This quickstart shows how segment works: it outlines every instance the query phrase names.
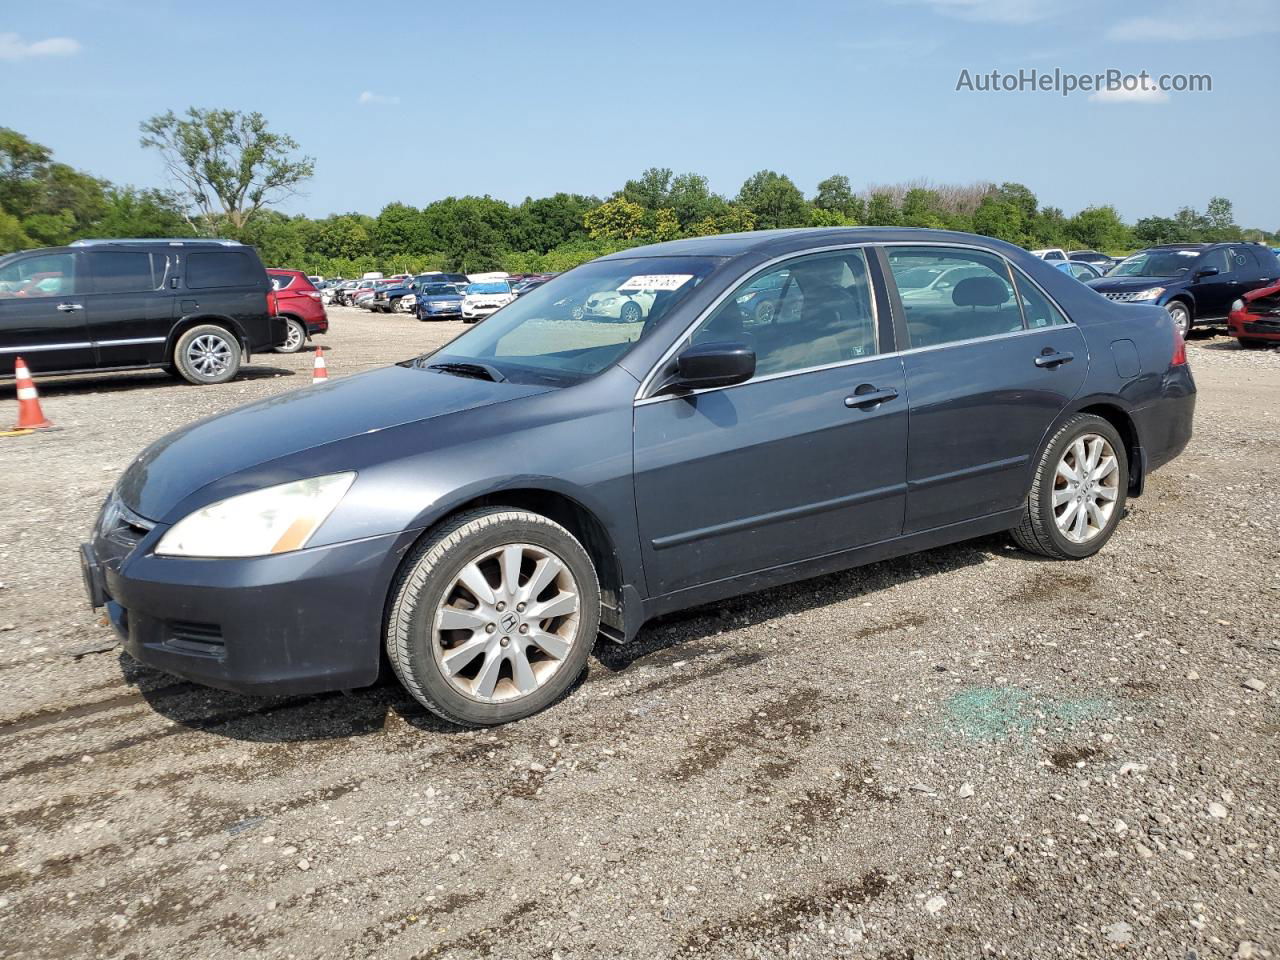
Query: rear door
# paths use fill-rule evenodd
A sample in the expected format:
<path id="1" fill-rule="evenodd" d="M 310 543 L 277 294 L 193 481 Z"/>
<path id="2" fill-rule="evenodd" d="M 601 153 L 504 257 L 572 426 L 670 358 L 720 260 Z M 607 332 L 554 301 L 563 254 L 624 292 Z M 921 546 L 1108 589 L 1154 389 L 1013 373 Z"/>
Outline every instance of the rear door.
<path id="1" fill-rule="evenodd" d="M 86 299 L 81 292 L 84 284 L 82 254 L 77 252 L 34 252 L 10 262 L 0 269 L 0 375 L 12 375 L 16 357 L 21 356 L 33 373 L 87 369 L 95 366 L 95 358 L 86 320 Z"/>
<path id="2" fill-rule="evenodd" d="M 103 367 L 136 366 L 164 362 L 168 333 L 173 325 L 175 292 L 169 290 L 168 278 L 174 273 L 173 255 L 166 251 L 92 249 L 86 254 L 91 278 L 91 293 L 87 295 L 89 327 L 98 355 L 98 364 Z"/>
<path id="3" fill-rule="evenodd" d="M 959 247 L 900 246 L 887 248 L 891 275 L 904 281 L 898 284 L 898 339 L 908 347 L 902 354 L 909 402 L 908 487 L 904 533 L 914 533 L 1018 508 L 1029 489 L 1032 461 L 1050 427 L 1083 384 L 1089 361 L 1083 334 L 1019 271 L 1013 271 L 1004 259 L 988 251 Z M 914 292 L 932 269 L 971 267 L 945 298 Z"/>

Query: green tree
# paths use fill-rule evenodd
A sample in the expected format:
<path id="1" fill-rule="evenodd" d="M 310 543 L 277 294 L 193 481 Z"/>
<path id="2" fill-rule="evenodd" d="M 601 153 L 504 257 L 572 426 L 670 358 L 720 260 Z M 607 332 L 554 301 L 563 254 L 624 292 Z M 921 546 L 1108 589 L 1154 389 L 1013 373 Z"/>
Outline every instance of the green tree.
<path id="1" fill-rule="evenodd" d="M 668 206 L 674 213 L 683 231 L 688 231 L 692 224 L 710 218 L 722 216 L 726 213 L 729 205 L 725 198 L 713 192 L 706 177 L 696 173 L 688 172 L 677 176 L 672 180 L 667 197 Z"/>
<path id="2" fill-rule="evenodd" d="M 1034 194 L 1024 185 L 1008 182 L 983 197 L 973 215 L 974 232 L 1000 239 L 1026 247 L 1034 246 L 1036 241 L 1034 229 L 1038 203 Z"/>
<path id="3" fill-rule="evenodd" d="M 21 222 L 11 214 L 0 208 L 0 255 L 34 246 L 34 241 L 23 231 Z"/>
<path id="4" fill-rule="evenodd" d="M 738 194 L 737 203 L 754 213 L 759 229 L 805 226 L 809 219 L 809 209 L 802 193 L 789 177 L 767 169 L 755 173 L 744 182 Z"/>
<path id="5" fill-rule="evenodd" d="M 587 213 L 584 217 L 584 225 L 591 239 L 605 243 L 616 243 L 635 242 L 645 237 L 645 209 L 638 204 L 621 197 L 602 204 Z"/>
<path id="6" fill-rule="evenodd" d="M 618 196 L 627 201 L 636 204 L 645 209 L 654 210 L 668 206 L 673 178 L 673 171 L 668 168 L 654 168 L 646 169 L 638 179 L 627 181 Z"/>
<path id="7" fill-rule="evenodd" d="M 528 198 L 513 213 L 511 228 L 511 246 L 516 249 L 543 254 L 559 246 L 587 238 L 587 232 L 583 222 L 585 214 L 600 203 L 596 198 L 560 192 L 549 197 L 534 199 Z"/>
<path id="8" fill-rule="evenodd" d="M 141 146 L 157 150 L 184 195 L 208 223 L 223 221 L 237 234 L 261 209 L 289 198 L 314 174 L 314 159 L 295 155 L 300 146 L 290 136 L 272 132 L 261 113 L 190 107 L 181 119 L 171 111 L 154 116 L 141 124 Z"/>
<path id="9" fill-rule="evenodd" d="M 1066 222 L 1066 245 L 1072 248 L 1083 248 L 1107 252 L 1127 250 L 1133 246 L 1133 231 L 1123 221 L 1114 207 L 1105 205 L 1083 209 Z"/>
<path id="10" fill-rule="evenodd" d="M 820 210 L 838 213 L 846 222 L 861 223 L 866 216 L 866 203 L 854 194 L 848 177 L 843 175 L 834 175 L 818 182 L 817 191 L 813 199 L 813 205 Z"/>
<path id="11" fill-rule="evenodd" d="M 870 225 L 881 226 L 896 226 L 901 224 L 900 212 L 891 194 L 881 191 L 874 192 L 867 203 L 866 218 L 865 222 Z"/>
<path id="12" fill-rule="evenodd" d="M 1133 237 L 1136 245 L 1145 247 L 1166 243 L 1177 242 L 1185 238 L 1181 236 L 1182 229 L 1176 221 L 1171 218 L 1163 217 L 1146 217 L 1137 221 L 1133 228 Z"/>
<path id="13" fill-rule="evenodd" d="M 947 214 L 943 208 L 941 196 L 937 191 L 917 186 L 907 191 L 903 198 L 901 206 L 901 219 L 904 226 L 941 229 L 947 226 Z"/>
<path id="14" fill-rule="evenodd" d="M 185 237 L 194 235 L 194 228 L 186 217 L 179 200 L 170 193 L 161 190 L 111 186 L 106 189 L 102 214 L 92 225 L 92 232 L 103 237 Z"/>

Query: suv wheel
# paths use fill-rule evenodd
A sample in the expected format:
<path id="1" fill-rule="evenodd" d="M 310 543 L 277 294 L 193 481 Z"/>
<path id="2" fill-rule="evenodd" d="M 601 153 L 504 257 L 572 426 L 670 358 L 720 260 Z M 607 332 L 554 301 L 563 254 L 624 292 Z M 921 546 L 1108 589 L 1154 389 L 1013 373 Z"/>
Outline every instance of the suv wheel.
<path id="1" fill-rule="evenodd" d="M 1192 324 L 1192 316 L 1190 308 L 1183 301 L 1172 301 L 1167 306 L 1167 310 L 1173 320 L 1175 326 L 1184 340 L 1189 335 Z"/>
<path id="2" fill-rule="evenodd" d="M 287 326 L 287 335 L 284 343 L 274 348 L 276 353 L 291 354 L 299 352 L 305 343 L 306 333 L 303 323 L 295 318 L 285 318 Z"/>
<path id="3" fill-rule="evenodd" d="M 1123 512 L 1128 486 L 1127 457 L 1122 439 L 1112 425 L 1100 417 L 1085 414 L 1073 416 L 1060 427 L 1041 455 L 1021 524 L 1011 532 L 1022 549 L 1056 559 L 1082 559 L 1094 555 L 1109 540 Z"/>
<path id="4" fill-rule="evenodd" d="M 180 336 L 174 349 L 173 364 L 185 379 L 196 385 L 204 385 L 224 383 L 235 377 L 241 366 L 241 349 L 236 337 L 223 327 L 212 324 L 202 324 L 189 329 Z"/>
<path id="5" fill-rule="evenodd" d="M 392 591 L 385 636 L 388 658 L 398 678 L 414 698 L 442 718 L 464 726 L 483 726 L 517 721 L 547 707 L 563 695 L 583 671 L 599 627 L 600 601 L 596 572 L 586 551 L 567 530 L 542 515 L 498 506 L 462 513 L 426 536 L 406 560 Z"/>

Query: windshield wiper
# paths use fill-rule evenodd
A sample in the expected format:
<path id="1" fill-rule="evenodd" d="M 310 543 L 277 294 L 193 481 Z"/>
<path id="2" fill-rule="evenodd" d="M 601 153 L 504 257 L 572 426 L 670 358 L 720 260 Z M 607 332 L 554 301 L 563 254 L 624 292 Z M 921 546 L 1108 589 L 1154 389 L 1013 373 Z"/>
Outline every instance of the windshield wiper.
<path id="1" fill-rule="evenodd" d="M 451 361 L 428 365 L 428 369 L 435 370 L 454 375 L 498 382 L 505 382 L 508 378 L 494 366 L 477 362 L 457 362 Z"/>

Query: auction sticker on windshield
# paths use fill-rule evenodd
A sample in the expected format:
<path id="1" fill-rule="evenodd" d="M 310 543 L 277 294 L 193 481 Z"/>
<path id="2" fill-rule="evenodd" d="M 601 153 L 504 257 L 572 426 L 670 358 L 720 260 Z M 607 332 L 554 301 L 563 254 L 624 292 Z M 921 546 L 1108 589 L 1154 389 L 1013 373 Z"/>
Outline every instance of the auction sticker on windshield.
<path id="1" fill-rule="evenodd" d="M 670 291 L 675 290 L 691 279 L 693 275 L 687 274 L 666 274 L 664 275 L 640 275 L 632 277 L 616 288 L 620 292 L 630 290 Z"/>

